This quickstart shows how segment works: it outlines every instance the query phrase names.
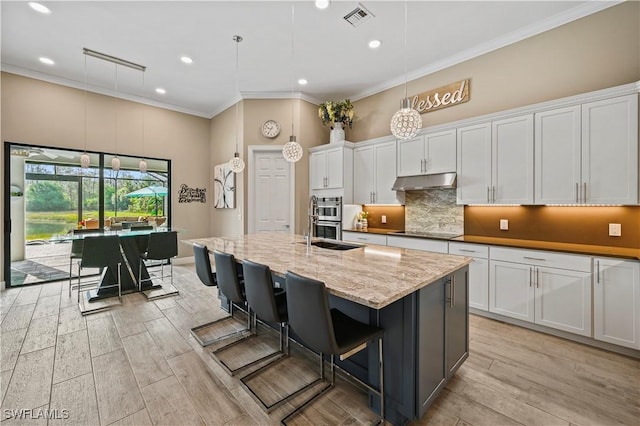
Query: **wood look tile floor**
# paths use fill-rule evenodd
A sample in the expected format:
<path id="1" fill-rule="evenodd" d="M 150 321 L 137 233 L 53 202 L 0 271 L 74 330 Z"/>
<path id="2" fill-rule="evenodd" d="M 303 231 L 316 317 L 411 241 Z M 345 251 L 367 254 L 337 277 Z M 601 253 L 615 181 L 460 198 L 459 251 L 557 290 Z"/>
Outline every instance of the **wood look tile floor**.
<path id="1" fill-rule="evenodd" d="M 107 311 L 83 317 L 75 303 L 75 293 L 69 298 L 67 282 L 10 289 L 1 293 L 0 318 L 0 390 L 2 426 L 34 424 L 41 425 L 230 425 L 277 424 L 294 406 L 288 403 L 269 414 L 265 413 L 240 384 L 239 379 L 228 375 L 197 342 L 190 334 L 190 328 L 228 315 L 220 309 L 215 288 L 207 288 L 199 283 L 192 265 L 175 266 L 174 284 L 181 295 L 149 301 L 141 294 L 125 295 L 122 305 Z M 470 319 L 470 356 L 426 415 L 413 424 L 458 425 L 640 425 L 640 361 L 547 335 L 472 315 Z M 296 418 L 296 424 L 368 424 L 377 417 L 366 407 L 366 395 L 354 386 L 340 381 L 337 386 Z M 259 380 L 258 386 L 279 393 L 310 377 L 315 366 L 302 356 L 277 369 L 292 372 L 272 386 L 268 376 Z M 31 409 L 34 418 L 42 409 L 61 418 L 14 419 L 9 414 L 18 409 Z"/>

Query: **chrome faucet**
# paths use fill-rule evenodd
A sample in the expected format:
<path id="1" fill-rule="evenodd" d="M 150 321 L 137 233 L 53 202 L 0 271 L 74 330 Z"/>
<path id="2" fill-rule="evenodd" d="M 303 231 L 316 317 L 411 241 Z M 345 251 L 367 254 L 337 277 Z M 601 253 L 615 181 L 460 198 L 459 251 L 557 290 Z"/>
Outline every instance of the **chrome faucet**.
<path id="1" fill-rule="evenodd" d="M 308 220 L 307 235 L 306 233 L 305 238 L 307 245 L 307 253 L 309 250 L 311 245 L 312 227 L 318 217 L 315 207 L 317 204 L 317 198 L 315 195 L 311 195 L 309 200 L 308 209 Z"/>

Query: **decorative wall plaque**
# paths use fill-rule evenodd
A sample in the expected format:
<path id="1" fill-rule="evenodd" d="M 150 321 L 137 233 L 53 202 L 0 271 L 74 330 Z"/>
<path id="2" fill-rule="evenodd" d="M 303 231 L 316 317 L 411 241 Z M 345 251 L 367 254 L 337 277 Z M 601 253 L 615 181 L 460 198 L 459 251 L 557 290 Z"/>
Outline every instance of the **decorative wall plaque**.
<path id="1" fill-rule="evenodd" d="M 206 188 L 189 188 L 186 184 L 182 184 L 180 187 L 178 201 L 180 203 L 186 203 L 197 202 L 206 203 Z"/>
<path id="2" fill-rule="evenodd" d="M 469 101 L 470 97 L 470 79 L 466 79 L 416 95 L 411 98 L 412 107 L 421 114 L 456 105 Z"/>
<path id="3" fill-rule="evenodd" d="M 217 165 L 214 168 L 214 208 L 235 208 L 235 174 L 231 170 L 228 163 Z"/>

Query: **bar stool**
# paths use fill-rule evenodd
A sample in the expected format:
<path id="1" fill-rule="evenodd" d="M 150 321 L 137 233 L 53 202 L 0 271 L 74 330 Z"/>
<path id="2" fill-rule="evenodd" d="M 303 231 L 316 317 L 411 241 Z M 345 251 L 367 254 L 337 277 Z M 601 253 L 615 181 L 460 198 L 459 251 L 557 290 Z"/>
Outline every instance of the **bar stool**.
<path id="1" fill-rule="evenodd" d="M 160 260 L 161 272 L 161 281 L 165 278 L 163 269 L 165 260 L 169 263 L 170 269 L 171 285 L 173 285 L 173 265 L 170 260 L 178 255 L 177 237 L 177 231 L 171 231 L 167 232 L 154 232 L 149 234 L 148 242 L 146 251 L 140 254 L 139 265 L 138 282 L 139 290 L 142 290 L 143 281 L 151 281 L 151 277 L 142 280 L 142 267 L 145 260 Z M 140 230 L 142 226 L 134 229 Z"/>
<path id="2" fill-rule="evenodd" d="M 287 271 L 285 284 L 287 296 L 287 307 L 290 326 L 303 342 L 314 351 L 320 353 L 320 378 L 306 386 L 305 389 L 314 385 L 318 382 L 324 380 L 324 365 L 323 354 L 330 355 L 331 376 L 330 383 L 307 400 L 282 420 L 284 424 L 291 418 L 334 385 L 335 373 L 334 356 L 339 354 L 341 361 L 365 348 L 368 341 L 378 340 L 378 360 L 379 390 L 355 377 L 350 376 L 367 388 L 380 396 L 380 421 L 384 423 L 384 379 L 383 340 L 384 330 L 378 327 L 362 323 L 346 315 L 337 309 L 330 309 L 326 287 L 322 282 Z"/>
<path id="3" fill-rule="evenodd" d="M 121 301 L 121 274 L 122 258 L 120 250 L 119 236 L 95 236 L 93 237 L 84 237 L 83 244 L 82 254 L 78 264 L 78 297 L 77 301 L 80 302 L 80 293 L 82 285 L 80 281 L 81 277 L 81 272 L 83 268 L 99 268 L 103 271 L 98 280 L 92 283 L 85 283 L 84 286 L 90 285 L 99 285 L 103 289 L 117 287 L 119 300 Z M 117 281 L 115 285 L 100 285 L 105 278 L 104 276 L 106 272 L 104 268 L 117 267 L 116 273 Z"/>
<path id="4" fill-rule="evenodd" d="M 201 346 L 205 347 L 228 338 L 239 335 L 246 335 L 252 332 L 252 317 L 249 309 L 244 310 L 238 305 L 246 305 L 246 300 L 243 287 L 244 285 L 239 276 L 234 256 L 230 254 L 215 251 L 214 255 L 216 267 L 216 273 L 213 281 L 217 283 L 219 292 L 227 298 L 230 302 L 230 317 L 226 317 L 192 328 L 191 333 Z M 226 321 L 233 317 L 234 305 L 247 313 L 247 328 L 233 332 L 223 336 L 209 340 L 203 340 L 198 332 L 222 321 Z M 208 283 L 212 282 L 212 278 L 208 278 L 207 268 L 211 270 L 209 255 L 206 246 L 194 245 L 194 251 L 196 262 L 196 270 L 201 269 Z"/>

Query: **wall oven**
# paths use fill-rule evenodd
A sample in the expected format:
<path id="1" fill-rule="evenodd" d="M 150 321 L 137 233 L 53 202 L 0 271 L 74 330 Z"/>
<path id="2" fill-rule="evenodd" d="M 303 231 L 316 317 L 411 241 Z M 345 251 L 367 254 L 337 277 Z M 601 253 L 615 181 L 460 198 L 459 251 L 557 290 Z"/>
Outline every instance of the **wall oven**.
<path id="1" fill-rule="evenodd" d="M 315 209 L 316 213 L 318 217 L 318 221 L 332 221 L 341 222 L 342 218 L 342 197 L 326 197 L 322 198 L 317 198 Z"/>
<path id="2" fill-rule="evenodd" d="M 341 222 L 329 221 L 320 221 L 320 220 L 315 223 L 314 228 L 314 236 L 320 238 L 324 238 L 337 240 L 341 240 L 341 235 L 342 227 Z"/>

